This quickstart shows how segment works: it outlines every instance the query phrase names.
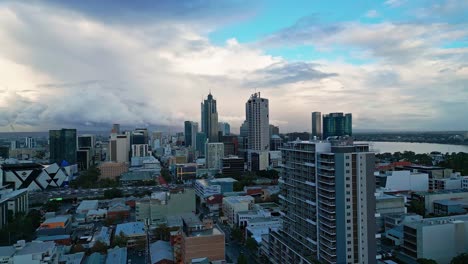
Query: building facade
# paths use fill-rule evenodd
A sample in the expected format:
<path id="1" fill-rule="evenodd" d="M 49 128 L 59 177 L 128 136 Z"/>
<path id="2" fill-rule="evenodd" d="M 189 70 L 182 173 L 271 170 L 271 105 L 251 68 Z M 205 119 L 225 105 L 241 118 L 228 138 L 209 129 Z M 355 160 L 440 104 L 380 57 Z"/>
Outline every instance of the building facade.
<path id="1" fill-rule="evenodd" d="M 311 137 L 312 139 L 316 138 L 317 139 L 321 139 L 322 137 L 322 121 L 321 112 L 312 112 L 311 119 L 312 117 Z"/>
<path id="2" fill-rule="evenodd" d="M 253 171 L 252 160 L 252 154 L 257 153 L 260 158 L 267 159 L 258 163 L 262 165 L 258 170 L 265 170 L 268 165 L 268 159 L 268 155 L 261 155 L 262 152 L 267 152 L 270 150 L 269 111 L 269 103 L 268 99 L 261 97 L 260 93 L 254 93 L 249 99 L 246 103 L 246 119 L 248 126 L 248 152 L 247 156 L 248 164 L 248 169 Z M 267 164 L 265 167 L 264 164 Z"/>
<path id="3" fill-rule="evenodd" d="M 352 114 L 350 113 L 345 114 L 341 113 L 332 113 L 323 115 L 323 138 L 325 139 L 329 137 L 352 136 Z"/>
<path id="4" fill-rule="evenodd" d="M 64 160 L 71 164 L 76 164 L 77 139 L 77 133 L 76 129 L 62 129 L 60 130 L 49 130 L 49 139 L 50 161 L 52 163 L 56 163 L 61 164 Z"/>
<path id="5" fill-rule="evenodd" d="M 206 136 L 209 142 L 218 142 L 218 120 L 217 103 L 210 92 L 208 96 L 201 105 L 201 130 Z"/>
<path id="6" fill-rule="evenodd" d="M 282 208 L 283 229 L 270 233 L 268 257 L 272 263 L 311 263 L 315 260 L 325 263 L 376 263 L 375 216 L 375 182 L 373 174 L 375 159 L 374 153 L 368 152 L 368 145 L 355 145 L 350 142 L 339 141 L 333 142 L 313 142 L 297 141 L 285 144 L 282 150 L 282 172 L 280 180 L 281 191 L 279 197 Z"/>
<path id="7" fill-rule="evenodd" d="M 222 159 L 224 156 L 224 144 L 222 143 L 207 143 L 206 146 L 206 152 L 205 150 L 206 156 L 206 168 L 208 169 L 212 169 L 221 170 L 222 168 Z"/>

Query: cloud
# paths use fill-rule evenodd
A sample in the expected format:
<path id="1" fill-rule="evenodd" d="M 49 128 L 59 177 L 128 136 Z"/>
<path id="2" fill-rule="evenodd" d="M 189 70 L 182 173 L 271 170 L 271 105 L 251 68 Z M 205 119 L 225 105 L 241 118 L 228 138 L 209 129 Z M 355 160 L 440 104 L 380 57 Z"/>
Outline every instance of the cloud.
<path id="1" fill-rule="evenodd" d="M 276 87 L 299 82 L 318 80 L 339 75 L 335 73 L 326 73 L 316 69 L 319 65 L 303 62 L 295 62 L 289 63 L 282 61 L 283 62 L 278 62 L 261 69 L 255 71 L 246 78 L 246 87 L 258 87 L 269 88 Z"/>
<path id="2" fill-rule="evenodd" d="M 366 13 L 366 17 L 371 18 L 375 18 L 379 17 L 379 13 L 375 10 L 370 10 Z"/>
<path id="3" fill-rule="evenodd" d="M 310 127 L 310 112 L 352 112 L 355 126 L 360 128 L 443 129 L 467 129 L 468 120 L 466 115 L 468 92 L 467 48 L 444 48 L 445 44 L 463 40 L 467 37 L 466 25 L 440 22 L 429 23 L 418 21 L 395 22 L 387 21 L 375 24 L 363 24 L 356 22 L 341 22 L 327 23 L 318 20 L 316 15 L 306 17 L 253 43 L 240 43 L 234 38 L 221 45 L 212 44 L 206 33 L 219 25 L 207 20 L 199 20 L 198 16 L 209 14 L 210 7 L 196 7 L 198 14 L 177 13 L 177 8 L 167 7 L 168 14 L 146 22 L 131 15 L 120 22 L 121 14 L 137 10 L 88 10 L 79 3 L 41 2 L 0 4 L 0 73 L 0 129 L 10 131 L 10 125 L 27 130 L 44 130 L 63 127 L 91 128 L 108 128 L 111 123 L 120 123 L 127 126 L 182 127 L 184 119 L 198 121 L 200 101 L 211 90 L 218 102 L 219 120 L 230 122 L 235 132 L 244 119 L 245 102 L 256 89 L 270 100 L 270 116 L 273 123 L 282 125 L 281 131 L 305 131 Z M 271 47 L 297 46 L 309 45 L 319 59 L 312 61 L 289 61 L 279 56 L 269 55 L 265 50 Z M 330 59 L 327 54 L 337 51 L 346 51 L 342 57 Z M 352 59 L 362 60 L 366 63 L 355 64 Z"/>
<path id="4" fill-rule="evenodd" d="M 402 5 L 405 1 L 403 0 L 388 0 L 383 3 L 387 6 L 394 7 L 398 7 Z"/>

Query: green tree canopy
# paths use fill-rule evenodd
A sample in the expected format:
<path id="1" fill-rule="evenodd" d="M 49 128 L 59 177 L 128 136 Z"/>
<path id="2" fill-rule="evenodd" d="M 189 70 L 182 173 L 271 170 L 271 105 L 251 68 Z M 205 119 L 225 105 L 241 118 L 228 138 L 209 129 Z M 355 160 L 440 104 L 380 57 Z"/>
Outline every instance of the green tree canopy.
<path id="1" fill-rule="evenodd" d="M 418 264 L 437 264 L 437 262 L 435 260 L 423 258 L 420 258 L 416 260 Z"/>
<path id="2" fill-rule="evenodd" d="M 467 253 L 463 253 L 455 257 L 451 260 L 450 264 L 464 264 L 468 263 L 468 255 Z"/>

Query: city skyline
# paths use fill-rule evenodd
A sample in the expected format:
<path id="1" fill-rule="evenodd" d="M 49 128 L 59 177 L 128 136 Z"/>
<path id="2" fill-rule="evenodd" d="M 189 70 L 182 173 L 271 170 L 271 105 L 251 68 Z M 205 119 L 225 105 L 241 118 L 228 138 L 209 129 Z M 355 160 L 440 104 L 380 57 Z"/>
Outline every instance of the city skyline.
<path id="1" fill-rule="evenodd" d="M 230 1 L 219 3 L 211 1 L 144 2 L 138 3 L 95 1 L 66 2 L 56 1 L 37 1 L 33 3 L 5 1 L 0 4 L 0 71 L 4 73 L 0 81 L 0 132 L 35 131 L 72 127 L 81 130 L 107 129 L 113 122 L 135 127 L 182 127 L 185 120 L 199 121 L 199 100 L 211 91 L 218 101 L 219 122 L 228 122 L 235 134 L 244 120 L 244 102 L 254 91 L 261 91 L 270 101 L 270 123 L 281 127 L 283 132 L 310 131 L 310 115 L 312 111 L 353 113 L 353 129 L 418 131 L 467 130 L 468 90 L 464 84 L 468 81 L 466 29 L 468 19 L 464 14 L 468 6 L 465 1 L 404 1 L 391 0 L 369 3 L 322 2 L 311 5 L 307 0 L 292 3 Z"/>

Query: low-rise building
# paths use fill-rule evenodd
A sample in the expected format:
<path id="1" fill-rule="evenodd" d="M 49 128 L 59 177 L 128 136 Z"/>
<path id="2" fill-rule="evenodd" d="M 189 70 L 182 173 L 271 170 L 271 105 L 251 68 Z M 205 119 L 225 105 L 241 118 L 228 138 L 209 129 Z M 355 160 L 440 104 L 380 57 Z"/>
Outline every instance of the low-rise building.
<path id="1" fill-rule="evenodd" d="M 98 200 L 83 200 L 76 209 L 76 214 L 81 214 L 85 215 L 91 210 L 97 210 L 98 208 Z"/>
<path id="2" fill-rule="evenodd" d="M 222 159 L 222 175 L 225 176 L 230 177 L 241 176 L 245 169 L 244 166 L 244 159 L 237 156 L 229 156 Z"/>
<path id="3" fill-rule="evenodd" d="M 452 258 L 460 254 L 468 252 L 468 215 L 454 216 L 434 218 L 424 219 L 420 221 L 412 222 L 405 224 L 403 229 L 404 233 L 403 253 L 415 260 L 421 258 L 432 259 L 441 264 L 449 264 Z"/>
<path id="4" fill-rule="evenodd" d="M 14 247 L 12 246 L 4 246 L 0 247 L 0 264 L 8 264 L 12 263 L 13 259 L 13 257 L 16 251 Z"/>
<path id="5" fill-rule="evenodd" d="M 195 193 L 193 189 L 185 189 L 181 190 L 178 190 L 174 192 L 160 192 L 152 193 L 151 197 L 141 199 L 136 202 L 136 221 L 149 221 L 151 225 L 156 226 L 167 223 L 167 217 L 188 213 L 192 213 L 196 211 Z"/>
<path id="6" fill-rule="evenodd" d="M 278 217 L 258 217 L 260 218 L 255 218 L 248 220 L 245 228 L 246 230 L 246 236 L 249 237 L 249 236 L 255 239 L 257 243 L 261 243 L 262 241 L 262 236 L 268 234 L 272 230 L 277 230 L 282 227 L 282 220 Z"/>
<path id="7" fill-rule="evenodd" d="M 382 192 L 378 192 L 376 196 L 376 220 L 379 233 L 384 231 L 384 219 L 386 215 L 403 214 L 407 213 L 407 209 L 405 205 L 406 203 L 406 196 L 398 196 L 386 194 Z"/>
<path id="8" fill-rule="evenodd" d="M 122 203 L 113 203 L 107 210 L 107 218 L 117 220 L 124 220 L 129 218 L 130 214 L 130 206 L 126 205 Z"/>
<path id="9" fill-rule="evenodd" d="M 225 260 L 225 236 L 223 232 L 218 228 L 214 227 L 215 228 L 200 231 L 196 231 L 189 233 L 183 232 L 182 237 L 181 249 L 182 257 L 182 262 L 185 264 L 191 264 L 194 259 L 202 258 L 206 258 L 210 261 L 221 261 Z"/>
<path id="10" fill-rule="evenodd" d="M 440 200 L 468 200 L 468 190 L 458 189 L 460 190 L 452 190 L 425 192 L 417 192 L 412 194 L 412 199 L 416 199 L 421 201 L 424 205 L 426 214 L 434 214 L 434 202 Z"/>
<path id="11" fill-rule="evenodd" d="M 254 202 L 254 198 L 251 196 L 233 196 L 229 197 L 224 197 L 223 200 L 223 213 L 224 215 L 227 219 L 228 224 L 232 226 L 237 225 L 237 214 L 238 212 L 251 210 L 253 207 Z"/>
<path id="12" fill-rule="evenodd" d="M 2 229 L 7 223 L 9 213 L 13 216 L 17 213 L 27 213 L 29 209 L 28 189 L 22 189 L 16 190 L 6 189 L 4 190 L 0 190 L 0 229 Z"/>
<path id="13" fill-rule="evenodd" d="M 16 252 L 13 258 L 13 264 L 50 264 L 58 262 L 57 249 L 56 244 L 51 241 L 47 242 L 43 242 L 35 241 L 27 243 L 23 240 L 15 244 Z"/>
<path id="14" fill-rule="evenodd" d="M 414 172 L 407 170 L 403 170 L 399 171 L 393 171 L 379 172 L 375 172 L 376 179 L 376 183 L 377 187 L 386 188 L 384 189 L 399 191 L 427 191 L 429 188 L 429 175 L 426 173 Z"/>
<path id="15" fill-rule="evenodd" d="M 195 181 L 195 188 L 197 196 L 203 199 L 212 195 L 219 194 L 223 194 L 227 192 L 231 192 L 233 191 L 233 187 L 234 183 L 238 180 L 236 180 L 232 178 L 217 178 L 215 179 L 208 180 L 204 179 L 200 179 Z"/>
<path id="16" fill-rule="evenodd" d="M 143 222 L 131 222 L 129 223 L 119 224 L 116 226 L 116 230 L 114 236 L 118 236 L 122 234 L 128 239 L 127 243 L 127 247 L 131 247 L 135 246 L 138 242 L 139 241 L 146 239 L 146 235 L 145 226 Z"/>
<path id="17" fill-rule="evenodd" d="M 99 221 L 105 219 L 107 216 L 107 210 L 105 209 L 96 209 L 98 210 L 91 209 L 93 210 L 89 210 L 86 215 L 86 221 L 88 222 Z"/>
<path id="18" fill-rule="evenodd" d="M 169 242 L 168 242 L 160 240 L 150 244 L 150 250 L 151 264 L 170 264 L 174 263 L 174 258 L 173 249 Z"/>
<path id="19" fill-rule="evenodd" d="M 69 215 L 60 215 L 62 216 L 58 216 L 46 219 L 36 230 L 36 235 L 39 236 L 48 236 L 63 235 L 70 234 L 72 230 L 71 222 L 71 216 Z"/>
<path id="20" fill-rule="evenodd" d="M 104 162 L 99 165 L 99 168 L 101 173 L 100 178 L 103 179 L 110 179 L 114 180 L 121 176 L 123 173 L 128 172 L 129 168 L 128 169 L 128 164 L 124 162 Z"/>
<path id="21" fill-rule="evenodd" d="M 107 256 L 105 264 L 127 264 L 127 248 L 125 247 L 120 248 L 117 246 L 113 248 L 112 248 L 107 251 Z"/>
<path id="22" fill-rule="evenodd" d="M 175 174 L 178 180 L 185 181 L 192 181 L 196 179 L 198 165 L 195 163 L 184 163 L 182 164 L 175 164 Z"/>

